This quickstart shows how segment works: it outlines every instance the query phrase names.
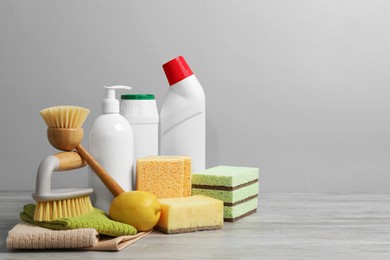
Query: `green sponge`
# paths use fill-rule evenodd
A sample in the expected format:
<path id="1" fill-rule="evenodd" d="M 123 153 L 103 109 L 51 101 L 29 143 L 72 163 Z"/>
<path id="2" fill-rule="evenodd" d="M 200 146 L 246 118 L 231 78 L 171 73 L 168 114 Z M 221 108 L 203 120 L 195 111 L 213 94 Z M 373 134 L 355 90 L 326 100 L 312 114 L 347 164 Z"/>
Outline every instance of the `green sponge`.
<path id="1" fill-rule="evenodd" d="M 258 180 L 259 176 L 259 168 L 247 167 L 225 166 L 218 166 L 216 167 L 210 168 L 203 171 L 197 173 L 193 173 L 192 178 L 192 184 L 198 185 L 221 186 L 229 188 L 238 187 L 236 186 L 242 185 L 254 180 Z"/>
<path id="2" fill-rule="evenodd" d="M 251 167 L 221 166 L 216 167 L 207 169 L 207 170 L 192 174 L 192 195 L 203 195 L 219 199 L 224 201 L 224 220 L 232 222 L 244 217 L 257 211 L 259 187 L 259 169 Z"/>
<path id="3" fill-rule="evenodd" d="M 92 228 L 96 229 L 99 234 L 111 236 L 136 235 L 137 231 L 133 226 L 111 220 L 102 210 L 95 208 L 93 212 L 82 216 L 66 218 L 60 218 L 55 220 L 49 221 L 42 221 L 42 222 L 33 220 L 34 213 L 36 205 L 34 204 L 26 204 L 23 208 L 23 212 L 20 213 L 20 218 L 21 220 L 30 224 L 56 230 L 63 230 L 83 228 Z"/>

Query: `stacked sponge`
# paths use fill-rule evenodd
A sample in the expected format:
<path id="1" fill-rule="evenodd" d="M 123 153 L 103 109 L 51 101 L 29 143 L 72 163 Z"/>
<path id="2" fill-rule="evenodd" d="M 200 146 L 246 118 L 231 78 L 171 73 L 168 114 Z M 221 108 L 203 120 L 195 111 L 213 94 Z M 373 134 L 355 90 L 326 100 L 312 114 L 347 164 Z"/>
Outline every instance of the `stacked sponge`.
<path id="1" fill-rule="evenodd" d="M 224 201 L 224 220 L 231 222 L 235 221 L 256 212 L 258 204 L 259 182 L 259 169 L 250 167 L 218 166 L 204 171 L 192 174 L 192 194 L 209 196 Z"/>

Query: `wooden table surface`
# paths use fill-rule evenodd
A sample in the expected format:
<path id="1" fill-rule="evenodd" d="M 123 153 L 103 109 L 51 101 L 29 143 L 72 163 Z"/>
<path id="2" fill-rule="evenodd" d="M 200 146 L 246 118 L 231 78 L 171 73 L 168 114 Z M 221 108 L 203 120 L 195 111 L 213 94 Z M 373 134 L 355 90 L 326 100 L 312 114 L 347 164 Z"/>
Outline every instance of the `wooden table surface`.
<path id="1" fill-rule="evenodd" d="M 0 192 L 0 259 L 156 259 L 310 259 L 390 259 L 390 194 L 334 194 L 300 193 L 271 193 L 261 194 L 257 213 L 233 223 L 225 223 L 222 230 L 170 235 L 163 234 L 157 231 L 120 252 L 84 252 L 60 250 L 40 251 L 12 251 L 7 249 L 5 243 L 7 233 L 15 224 L 19 223 L 18 215 L 23 205 L 32 201 L 31 197 L 29 192 Z"/>

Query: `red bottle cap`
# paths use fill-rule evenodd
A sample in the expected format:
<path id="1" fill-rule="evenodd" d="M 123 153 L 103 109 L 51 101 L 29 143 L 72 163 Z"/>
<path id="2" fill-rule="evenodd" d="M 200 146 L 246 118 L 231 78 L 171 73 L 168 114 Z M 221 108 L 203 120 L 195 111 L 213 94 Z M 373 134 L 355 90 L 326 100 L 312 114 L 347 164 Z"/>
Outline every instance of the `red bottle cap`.
<path id="1" fill-rule="evenodd" d="M 168 81 L 170 85 L 171 86 L 176 83 L 192 75 L 193 75 L 193 73 L 185 60 L 183 56 L 178 56 L 172 60 L 162 65 L 164 71 L 166 75 Z"/>

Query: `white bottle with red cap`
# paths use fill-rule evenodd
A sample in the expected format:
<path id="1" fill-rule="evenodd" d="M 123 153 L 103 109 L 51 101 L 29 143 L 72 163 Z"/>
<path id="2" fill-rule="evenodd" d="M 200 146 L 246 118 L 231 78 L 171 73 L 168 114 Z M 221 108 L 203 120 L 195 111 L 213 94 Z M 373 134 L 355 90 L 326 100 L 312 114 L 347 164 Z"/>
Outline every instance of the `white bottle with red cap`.
<path id="1" fill-rule="evenodd" d="M 174 155 L 191 156 L 192 160 L 192 172 L 197 172 L 205 169 L 205 148 L 206 144 L 205 109 L 205 95 L 202 87 L 183 57 L 179 56 L 163 65 L 163 69 L 169 83 L 170 87 L 160 110 L 160 155 Z"/>

